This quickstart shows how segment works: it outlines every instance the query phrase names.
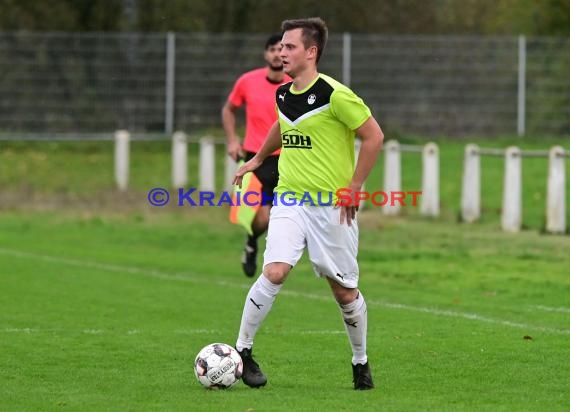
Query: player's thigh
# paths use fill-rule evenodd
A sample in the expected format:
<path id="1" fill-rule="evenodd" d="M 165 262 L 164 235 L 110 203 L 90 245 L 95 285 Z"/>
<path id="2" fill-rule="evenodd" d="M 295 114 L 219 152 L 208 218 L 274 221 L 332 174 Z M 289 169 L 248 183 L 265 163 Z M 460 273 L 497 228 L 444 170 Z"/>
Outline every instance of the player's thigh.
<path id="1" fill-rule="evenodd" d="M 259 227 L 263 227 L 264 232 L 267 228 L 270 212 L 271 207 L 268 205 L 262 205 L 264 206 L 260 206 L 254 218 L 254 225 Z"/>
<path id="2" fill-rule="evenodd" d="M 295 266 L 301 257 L 306 245 L 304 222 L 299 213 L 298 207 L 292 206 L 276 205 L 271 208 L 268 231 L 264 256 L 264 267 L 270 263 L 280 262 L 289 264 L 291 267 Z"/>
<path id="3" fill-rule="evenodd" d="M 326 276 L 346 288 L 356 288 L 358 284 L 359 269 L 357 261 L 358 241 L 358 223 L 355 219 L 350 227 L 346 223 L 340 224 L 340 207 L 316 207 L 307 209 L 311 215 L 307 229 L 307 248 L 315 273 L 320 276 Z"/>

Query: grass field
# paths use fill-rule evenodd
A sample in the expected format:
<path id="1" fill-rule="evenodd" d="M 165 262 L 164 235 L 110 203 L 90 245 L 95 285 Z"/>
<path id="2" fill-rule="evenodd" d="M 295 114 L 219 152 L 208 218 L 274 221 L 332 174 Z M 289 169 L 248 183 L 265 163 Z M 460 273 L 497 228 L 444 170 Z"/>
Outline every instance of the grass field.
<path id="1" fill-rule="evenodd" d="M 235 343 L 243 302 L 251 281 L 241 273 L 239 262 L 244 232 L 228 223 L 226 208 L 153 208 L 146 204 L 146 192 L 156 186 L 169 187 L 168 145 L 163 143 L 133 143 L 131 193 L 121 195 L 113 190 L 112 153 L 107 143 L 9 144 L 0 148 L 0 172 L 0 405 L 2 410 L 105 410 L 264 411 L 268 410 L 401 411 L 565 411 L 570 410 L 570 237 L 540 234 L 545 199 L 536 200 L 536 193 L 544 193 L 545 164 L 536 159 L 525 163 L 525 224 L 530 229 L 515 235 L 503 233 L 498 228 L 502 162 L 491 158 L 484 171 L 487 178 L 486 218 L 475 226 L 456 223 L 463 146 L 455 143 L 442 148 L 442 218 L 426 220 L 410 209 L 405 217 L 387 219 L 371 208 L 360 215 L 360 247 L 361 287 L 367 299 L 369 316 L 369 355 L 378 388 L 362 394 L 351 389 L 350 350 L 339 311 L 324 281 L 315 278 L 306 258 L 295 268 L 256 339 L 255 355 L 270 379 L 267 387 L 255 391 L 241 384 L 227 391 L 204 391 L 193 375 L 193 359 L 202 346 L 217 341 Z M 418 159 L 405 156 L 409 173 L 403 187 L 419 184 Z M 368 186 L 381 181 L 380 168 Z"/>

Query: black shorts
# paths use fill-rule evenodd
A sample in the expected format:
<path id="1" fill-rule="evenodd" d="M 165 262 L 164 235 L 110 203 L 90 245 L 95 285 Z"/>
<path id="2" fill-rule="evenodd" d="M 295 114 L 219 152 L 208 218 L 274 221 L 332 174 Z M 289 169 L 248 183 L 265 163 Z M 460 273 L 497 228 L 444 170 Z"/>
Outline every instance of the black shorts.
<path id="1" fill-rule="evenodd" d="M 261 165 L 253 172 L 262 184 L 262 191 L 264 195 L 264 205 L 271 205 L 274 192 L 277 185 L 279 176 L 278 169 L 278 163 L 279 155 L 273 155 L 267 157 Z M 248 161 L 254 157 L 255 153 L 251 152 L 246 152 L 245 157 L 245 161 Z"/>

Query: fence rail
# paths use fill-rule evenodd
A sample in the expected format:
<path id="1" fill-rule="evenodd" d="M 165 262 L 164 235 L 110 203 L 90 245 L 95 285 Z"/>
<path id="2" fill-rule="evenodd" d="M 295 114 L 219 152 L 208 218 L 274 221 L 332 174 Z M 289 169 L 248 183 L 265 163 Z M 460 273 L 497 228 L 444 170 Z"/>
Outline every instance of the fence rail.
<path id="1" fill-rule="evenodd" d="M 504 173 L 503 198 L 501 216 L 501 228 L 508 232 L 519 232 L 522 226 L 522 157 L 537 157 L 548 158 L 548 177 L 546 183 L 546 233 L 566 234 L 566 178 L 565 157 L 570 157 L 570 151 L 566 151 L 560 146 L 554 146 L 548 150 L 530 150 L 524 151 L 514 146 L 504 149 L 480 148 L 474 144 L 466 144 L 461 196 L 461 220 L 466 223 L 473 223 L 481 219 L 481 156 L 500 156 L 504 158 Z M 399 215 L 407 195 L 413 196 L 414 202 L 418 194 L 420 199 L 420 215 L 435 218 L 440 215 L 440 193 L 439 148 L 433 141 L 423 145 L 402 145 L 394 140 L 388 140 L 384 147 L 384 182 L 382 188 L 368 188 L 366 202 L 361 203 L 362 208 L 368 201 L 381 208 L 384 215 Z M 216 190 L 215 179 L 216 170 L 215 153 L 215 144 L 224 145 L 224 140 L 206 136 L 199 139 L 199 190 L 212 192 Z M 184 187 L 188 180 L 187 146 L 188 138 L 184 132 L 176 132 L 172 137 L 172 187 L 177 188 Z M 117 186 L 120 190 L 127 190 L 129 173 L 129 132 L 118 130 L 115 134 L 115 178 Z M 421 153 L 422 159 L 421 191 L 403 193 L 402 188 L 401 152 L 414 153 Z M 225 156 L 224 173 L 224 190 L 231 190 L 233 178 L 237 165 L 229 156 Z M 360 143 L 356 140 L 355 149 L 356 158 L 360 150 Z"/>
<path id="2" fill-rule="evenodd" d="M 566 233 L 566 173 L 564 157 L 570 157 L 570 151 L 565 151 L 561 146 L 555 146 L 548 150 L 521 150 L 517 147 L 510 147 L 506 149 L 480 148 L 474 144 L 468 144 L 465 149 L 461 204 L 461 214 L 463 222 L 472 223 L 481 218 L 481 175 L 480 156 L 487 156 L 503 157 L 505 164 L 501 224 L 503 231 L 518 232 L 522 225 L 522 157 L 549 158 L 548 166 L 546 216 L 546 231 L 552 233 Z"/>
<path id="3" fill-rule="evenodd" d="M 180 129 L 189 133 L 220 125 L 220 110 L 237 76 L 243 72 L 263 64 L 261 51 L 265 36 L 252 34 L 108 33 L 62 33 L 0 32 L 0 139 L 29 138 L 40 139 L 66 135 L 73 139 L 106 138 L 119 128 L 153 139 Z M 396 132 L 448 136 L 515 134 L 570 135 L 570 38 L 479 37 L 469 36 L 388 36 L 345 33 L 331 36 L 319 69 L 348 84 L 363 97 L 389 134 Z"/>

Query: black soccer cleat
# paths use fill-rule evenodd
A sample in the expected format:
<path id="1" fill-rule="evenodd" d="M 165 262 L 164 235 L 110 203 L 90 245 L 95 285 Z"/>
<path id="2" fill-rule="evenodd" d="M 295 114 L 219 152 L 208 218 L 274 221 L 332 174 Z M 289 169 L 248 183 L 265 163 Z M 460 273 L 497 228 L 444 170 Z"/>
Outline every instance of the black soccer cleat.
<path id="1" fill-rule="evenodd" d="M 355 390 L 368 390 L 374 388 L 373 382 L 370 369 L 368 361 L 364 364 L 352 365 L 353 373 L 353 381 Z"/>
<path id="2" fill-rule="evenodd" d="M 241 351 L 238 351 L 242 359 L 243 364 L 243 368 L 242 379 L 245 384 L 253 388 L 258 388 L 266 385 L 267 381 L 267 378 L 261 370 L 258 364 L 253 358 L 252 353 L 252 349 L 245 348 Z"/>
<path id="3" fill-rule="evenodd" d="M 248 277 L 252 277 L 256 274 L 257 268 L 256 260 L 257 258 L 257 246 L 252 247 L 246 243 L 243 253 L 242 258 L 242 267 L 244 272 Z"/>

